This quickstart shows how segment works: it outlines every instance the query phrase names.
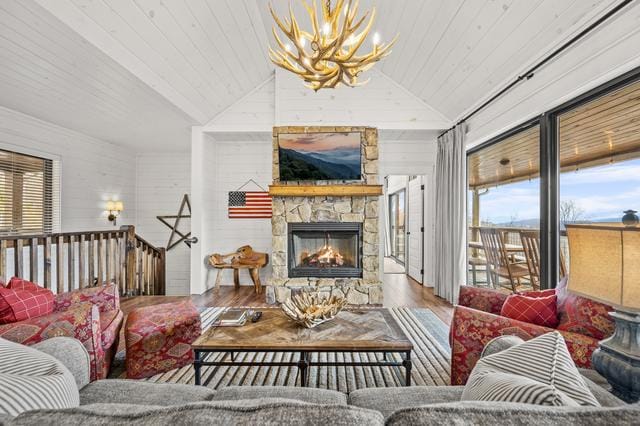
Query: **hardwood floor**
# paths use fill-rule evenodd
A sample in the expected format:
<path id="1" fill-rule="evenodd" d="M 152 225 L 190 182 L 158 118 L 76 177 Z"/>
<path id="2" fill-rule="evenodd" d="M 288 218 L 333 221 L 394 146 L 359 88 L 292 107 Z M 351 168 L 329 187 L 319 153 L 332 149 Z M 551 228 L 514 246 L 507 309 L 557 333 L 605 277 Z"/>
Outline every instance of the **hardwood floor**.
<path id="1" fill-rule="evenodd" d="M 383 269 L 385 274 L 393 273 L 394 274 L 404 274 L 405 272 L 405 267 L 399 263 L 395 260 L 389 257 L 385 257 L 383 263 Z"/>
<path id="2" fill-rule="evenodd" d="M 453 313 L 453 306 L 447 301 L 434 295 L 432 287 L 423 286 L 409 277 L 405 274 L 383 274 L 383 281 L 384 296 L 383 303 L 383 307 L 403 307 L 426 308 L 431 310 L 444 322 L 448 325 L 450 325 Z"/>
<path id="3" fill-rule="evenodd" d="M 434 295 L 433 289 L 421 285 L 404 274 L 383 274 L 384 288 L 384 307 L 410 307 L 431 309 L 442 321 L 449 325 L 452 317 L 453 307 L 446 301 Z M 216 306 L 253 307 L 261 307 L 265 308 L 270 306 L 265 303 L 264 294 L 256 295 L 252 286 L 241 286 L 238 291 L 231 286 L 224 286 L 217 292 L 210 290 L 202 295 L 190 296 L 140 296 L 129 298 L 124 298 L 121 303 L 122 309 L 126 315 L 137 307 L 146 306 L 188 299 L 190 298 L 197 306 L 210 307 Z"/>

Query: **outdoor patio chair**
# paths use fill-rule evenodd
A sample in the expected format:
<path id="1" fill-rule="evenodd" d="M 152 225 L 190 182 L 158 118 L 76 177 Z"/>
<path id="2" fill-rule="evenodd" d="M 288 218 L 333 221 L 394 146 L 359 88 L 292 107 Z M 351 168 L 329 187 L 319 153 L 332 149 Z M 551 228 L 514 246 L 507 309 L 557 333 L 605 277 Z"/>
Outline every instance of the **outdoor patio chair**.
<path id="1" fill-rule="evenodd" d="M 487 260 L 481 257 L 477 256 L 468 256 L 468 264 L 470 267 L 472 282 L 473 286 L 477 286 L 480 284 L 486 285 L 487 287 L 491 287 L 491 278 L 490 269 L 488 265 Z M 485 282 L 478 281 L 478 277 L 479 267 L 484 267 L 485 277 Z"/>
<path id="2" fill-rule="evenodd" d="M 540 290 L 540 235 L 538 230 L 523 230 L 519 232 L 529 272 L 530 281 L 534 290 Z"/>
<path id="3" fill-rule="evenodd" d="M 502 231 L 494 228 L 486 228 L 482 227 L 480 231 L 481 238 L 487 261 L 494 285 L 501 286 L 500 278 L 509 279 L 509 288 L 515 293 L 522 284 L 521 280 L 529 275 L 529 269 L 526 262 L 518 261 L 513 259 L 506 250 Z"/>

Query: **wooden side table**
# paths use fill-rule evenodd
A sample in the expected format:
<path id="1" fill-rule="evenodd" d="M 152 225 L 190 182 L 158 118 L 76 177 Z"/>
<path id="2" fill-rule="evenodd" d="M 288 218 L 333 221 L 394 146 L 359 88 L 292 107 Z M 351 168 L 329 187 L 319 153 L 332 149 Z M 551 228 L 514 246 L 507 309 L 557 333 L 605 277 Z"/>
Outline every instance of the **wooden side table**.
<path id="1" fill-rule="evenodd" d="M 239 278 L 239 272 L 242 268 L 248 270 L 253 283 L 255 292 L 259 294 L 262 292 L 262 288 L 259 274 L 259 270 L 267 264 L 257 265 L 233 264 L 223 264 L 221 265 L 213 265 L 213 268 L 217 269 L 217 274 L 214 288 L 218 290 L 221 284 L 222 274 L 225 269 L 233 269 L 234 289 L 238 289 L 240 285 Z"/>
<path id="2" fill-rule="evenodd" d="M 259 270 L 264 267 L 269 263 L 269 255 L 266 253 L 255 252 L 250 245 L 246 245 L 239 248 L 234 252 L 222 255 L 215 253 L 209 256 L 208 262 L 210 266 L 218 270 L 214 287 L 216 291 L 220 288 L 223 269 L 233 269 L 234 285 L 235 289 L 238 289 L 240 285 L 239 280 L 239 273 L 240 269 L 248 269 L 254 285 L 255 293 L 262 293 L 262 288 L 259 274 Z M 232 259 L 228 263 L 226 259 Z"/>

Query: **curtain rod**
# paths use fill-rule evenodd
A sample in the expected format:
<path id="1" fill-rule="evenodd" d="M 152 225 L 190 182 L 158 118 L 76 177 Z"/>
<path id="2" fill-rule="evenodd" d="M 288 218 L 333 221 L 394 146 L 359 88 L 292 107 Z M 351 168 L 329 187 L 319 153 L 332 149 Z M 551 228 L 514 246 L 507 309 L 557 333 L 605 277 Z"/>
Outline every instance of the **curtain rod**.
<path id="1" fill-rule="evenodd" d="M 531 79 L 534 75 L 536 71 L 579 40 L 599 26 L 608 19 L 626 6 L 635 0 L 624 0 L 617 5 L 602 16 L 579 33 L 566 42 L 528 70 L 519 76 L 505 87 L 471 112 L 458 121 L 455 125 L 441 133 L 438 138 L 452 130 L 457 126 L 463 123 L 476 114 L 485 108 L 522 81 Z"/>

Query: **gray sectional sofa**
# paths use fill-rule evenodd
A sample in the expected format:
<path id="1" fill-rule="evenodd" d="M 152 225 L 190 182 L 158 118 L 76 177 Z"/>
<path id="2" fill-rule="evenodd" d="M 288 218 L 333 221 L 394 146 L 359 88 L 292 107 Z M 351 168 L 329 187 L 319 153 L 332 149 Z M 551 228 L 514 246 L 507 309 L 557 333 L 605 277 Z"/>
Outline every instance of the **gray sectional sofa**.
<path id="1" fill-rule="evenodd" d="M 54 338 L 37 348 L 54 356 L 70 369 L 80 390 L 80 407 L 61 410 L 37 410 L 23 413 L 14 418 L 4 417 L 0 421 L 10 425 L 86 425 L 90 424 L 185 425 L 251 424 L 272 425 L 302 424 L 309 425 L 383 425 L 458 424 L 483 425 L 492 424 L 523 425 L 535 424 L 539 426 L 562 424 L 640 425 L 640 405 L 626 405 L 591 380 L 586 380 L 602 407 L 595 408 L 553 408 L 511 403 L 459 402 L 463 387 L 437 387 L 373 388 L 354 391 L 349 394 L 319 389 L 283 387 L 229 387 L 216 391 L 203 387 L 121 380 L 103 380 L 88 384 L 88 365 L 84 364 L 83 346 L 74 340 L 65 338 Z"/>

